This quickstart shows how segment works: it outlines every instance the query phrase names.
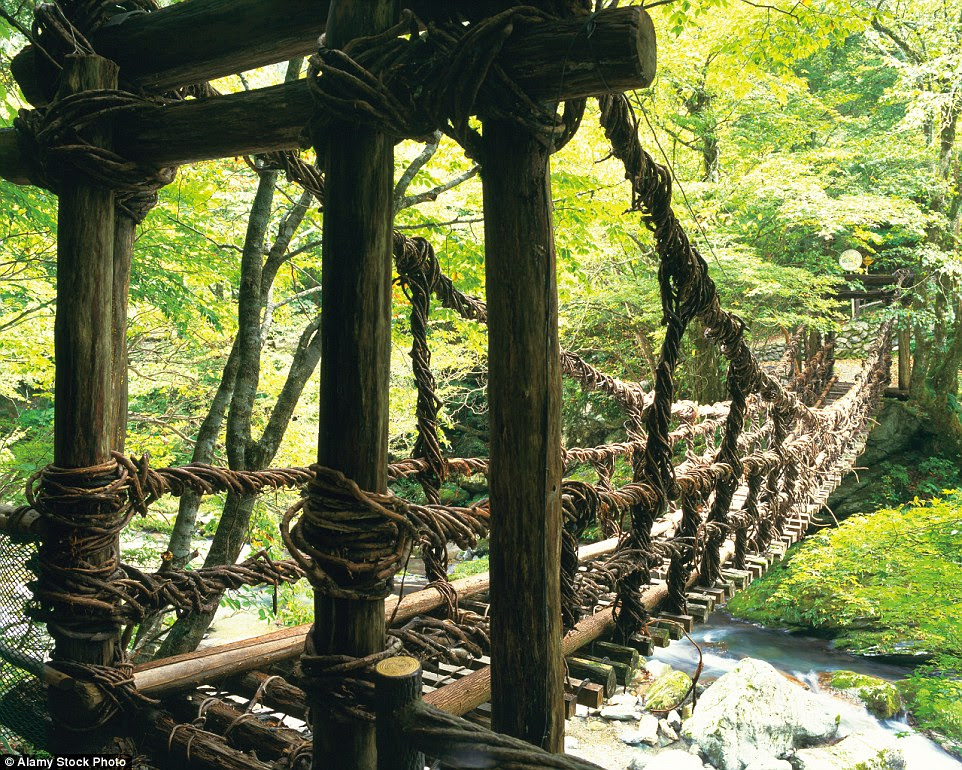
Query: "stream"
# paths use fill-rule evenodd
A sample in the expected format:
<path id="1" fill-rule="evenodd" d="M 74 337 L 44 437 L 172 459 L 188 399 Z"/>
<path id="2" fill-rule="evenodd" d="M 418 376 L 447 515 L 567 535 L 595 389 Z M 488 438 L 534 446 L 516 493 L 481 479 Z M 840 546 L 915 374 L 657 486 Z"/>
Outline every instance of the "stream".
<path id="1" fill-rule="evenodd" d="M 832 705 L 842 713 L 839 735 L 876 732 L 896 738 L 906 762 L 906 770 L 962 770 L 962 763 L 943 750 L 940 746 L 912 728 L 904 718 L 880 721 L 859 705 L 837 698 L 821 689 L 818 680 L 819 674 L 836 670 L 848 670 L 892 681 L 907 677 L 912 667 L 879 662 L 833 649 L 830 642 L 824 639 L 795 632 L 771 629 L 735 619 L 723 611 L 715 611 L 709 617 L 707 623 L 696 626 L 690 637 L 702 648 L 704 666 L 700 682 L 707 684 L 731 670 L 741 658 L 750 657 L 767 661 L 776 668 L 804 682 L 820 698 L 831 699 Z M 657 648 L 653 658 L 690 674 L 695 671 L 699 655 L 693 644 L 684 638 L 665 648 Z"/>

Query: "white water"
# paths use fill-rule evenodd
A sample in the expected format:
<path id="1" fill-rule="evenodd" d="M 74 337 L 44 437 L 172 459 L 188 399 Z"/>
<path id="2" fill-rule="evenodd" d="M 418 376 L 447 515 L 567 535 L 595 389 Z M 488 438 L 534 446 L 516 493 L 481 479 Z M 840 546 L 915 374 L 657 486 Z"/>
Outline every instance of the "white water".
<path id="1" fill-rule="evenodd" d="M 725 612 L 714 612 L 705 624 L 696 627 L 691 636 L 703 650 L 702 682 L 711 681 L 731 670 L 742 657 L 751 657 L 767 661 L 780 670 L 806 683 L 819 698 L 830 699 L 832 707 L 842 715 L 839 733 L 843 737 L 852 733 L 877 734 L 881 742 L 894 740 L 906 761 L 906 770 L 962 770 L 962 764 L 926 737 L 913 729 L 903 718 L 880 721 L 860 706 L 835 697 L 819 688 L 818 677 L 820 673 L 843 669 L 891 680 L 903 678 L 912 670 L 908 667 L 881 663 L 835 650 L 823 639 L 782 631 L 776 631 L 733 619 Z M 656 649 L 654 658 L 692 674 L 697 666 L 698 652 L 691 643 L 684 639 L 672 643 L 669 647 Z"/>

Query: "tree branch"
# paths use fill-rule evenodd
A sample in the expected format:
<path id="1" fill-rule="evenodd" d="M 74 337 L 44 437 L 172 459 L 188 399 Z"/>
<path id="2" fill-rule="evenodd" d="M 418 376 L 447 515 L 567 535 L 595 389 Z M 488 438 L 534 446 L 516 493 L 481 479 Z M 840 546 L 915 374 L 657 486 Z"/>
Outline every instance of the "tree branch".
<path id="1" fill-rule="evenodd" d="M 905 39 L 894 30 L 882 23 L 877 17 L 873 17 L 871 24 L 873 29 L 887 37 L 915 64 L 922 64 L 922 59 L 920 56 L 908 43 Z"/>
<path id="2" fill-rule="evenodd" d="M 259 463 L 258 467 L 264 467 L 272 461 L 286 430 L 304 387 L 319 363 L 321 354 L 320 316 L 316 316 L 303 330 L 285 382 L 274 406 L 260 439 L 253 449 L 251 461 Z"/>
<path id="3" fill-rule="evenodd" d="M 396 185 L 393 194 L 395 213 L 400 209 L 400 204 L 415 176 L 430 160 L 437 151 L 442 135 L 440 131 L 435 131 L 431 141 L 427 143 L 421 152 L 404 171 Z"/>
<path id="4" fill-rule="evenodd" d="M 475 166 L 467 171 L 427 191 L 411 196 L 406 196 L 399 202 L 395 200 L 395 212 L 417 205 L 423 202 L 436 200 L 439 195 L 446 191 L 451 189 L 477 175 L 480 170 L 480 166 Z"/>

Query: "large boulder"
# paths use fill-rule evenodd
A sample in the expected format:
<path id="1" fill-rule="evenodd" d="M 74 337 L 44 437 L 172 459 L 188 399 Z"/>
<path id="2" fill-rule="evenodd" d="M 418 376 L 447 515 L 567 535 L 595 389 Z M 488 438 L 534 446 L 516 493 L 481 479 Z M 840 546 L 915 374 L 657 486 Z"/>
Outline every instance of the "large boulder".
<path id="1" fill-rule="evenodd" d="M 834 745 L 803 749 L 797 752 L 793 760 L 795 770 L 850 770 L 855 767 L 861 770 L 904 770 L 905 762 L 900 750 L 887 738 L 881 733 L 874 732 L 864 735 L 856 733 L 848 736 Z"/>
<path id="2" fill-rule="evenodd" d="M 836 735 L 841 715 L 830 710 L 810 693 L 786 680 L 774 667 L 763 661 L 745 658 L 707 689 L 700 699 L 694 714 L 683 726 L 683 736 L 695 743 L 705 759 L 720 770 L 742 770 L 755 762 L 788 756 L 797 748 L 811 745 Z"/>
<path id="3" fill-rule="evenodd" d="M 841 670 L 832 672 L 828 680 L 828 685 L 832 688 L 842 692 L 858 700 L 873 714 L 882 719 L 891 719 L 905 707 L 898 689 L 895 684 L 878 678 L 849 671 Z"/>
<path id="4" fill-rule="evenodd" d="M 691 686 L 692 680 L 685 672 L 669 669 L 656 678 L 645 694 L 645 707 L 651 711 L 666 711 L 676 708 Z"/>

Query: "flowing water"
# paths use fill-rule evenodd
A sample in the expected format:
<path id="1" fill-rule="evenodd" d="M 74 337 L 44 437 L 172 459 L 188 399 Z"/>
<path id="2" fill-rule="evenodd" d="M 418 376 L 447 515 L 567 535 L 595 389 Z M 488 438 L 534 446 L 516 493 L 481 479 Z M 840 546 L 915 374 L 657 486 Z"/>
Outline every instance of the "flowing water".
<path id="1" fill-rule="evenodd" d="M 848 670 L 892 681 L 906 677 L 911 671 L 911 667 L 890 664 L 852 655 L 836 650 L 824 639 L 788 631 L 773 630 L 735 619 L 723 611 L 716 611 L 710 615 L 706 624 L 697 625 L 691 635 L 702 650 L 704 666 L 701 681 L 706 683 L 714 680 L 733 668 L 741 658 L 748 657 L 764 660 L 807 684 L 819 698 L 831 699 L 831 705 L 841 713 L 840 735 L 874 733 L 895 737 L 906 761 L 906 770 L 962 770 L 962 763 L 944 751 L 935 743 L 913 729 L 904 718 L 879 720 L 857 705 L 837 698 L 820 689 L 818 675 L 835 670 Z M 680 670 L 693 673 L 698 663 L 698 652 L 692 643 L 685 639 L 671 643 L 669 647 L 656 649 L 655 659 L 667 663 Z"/>

